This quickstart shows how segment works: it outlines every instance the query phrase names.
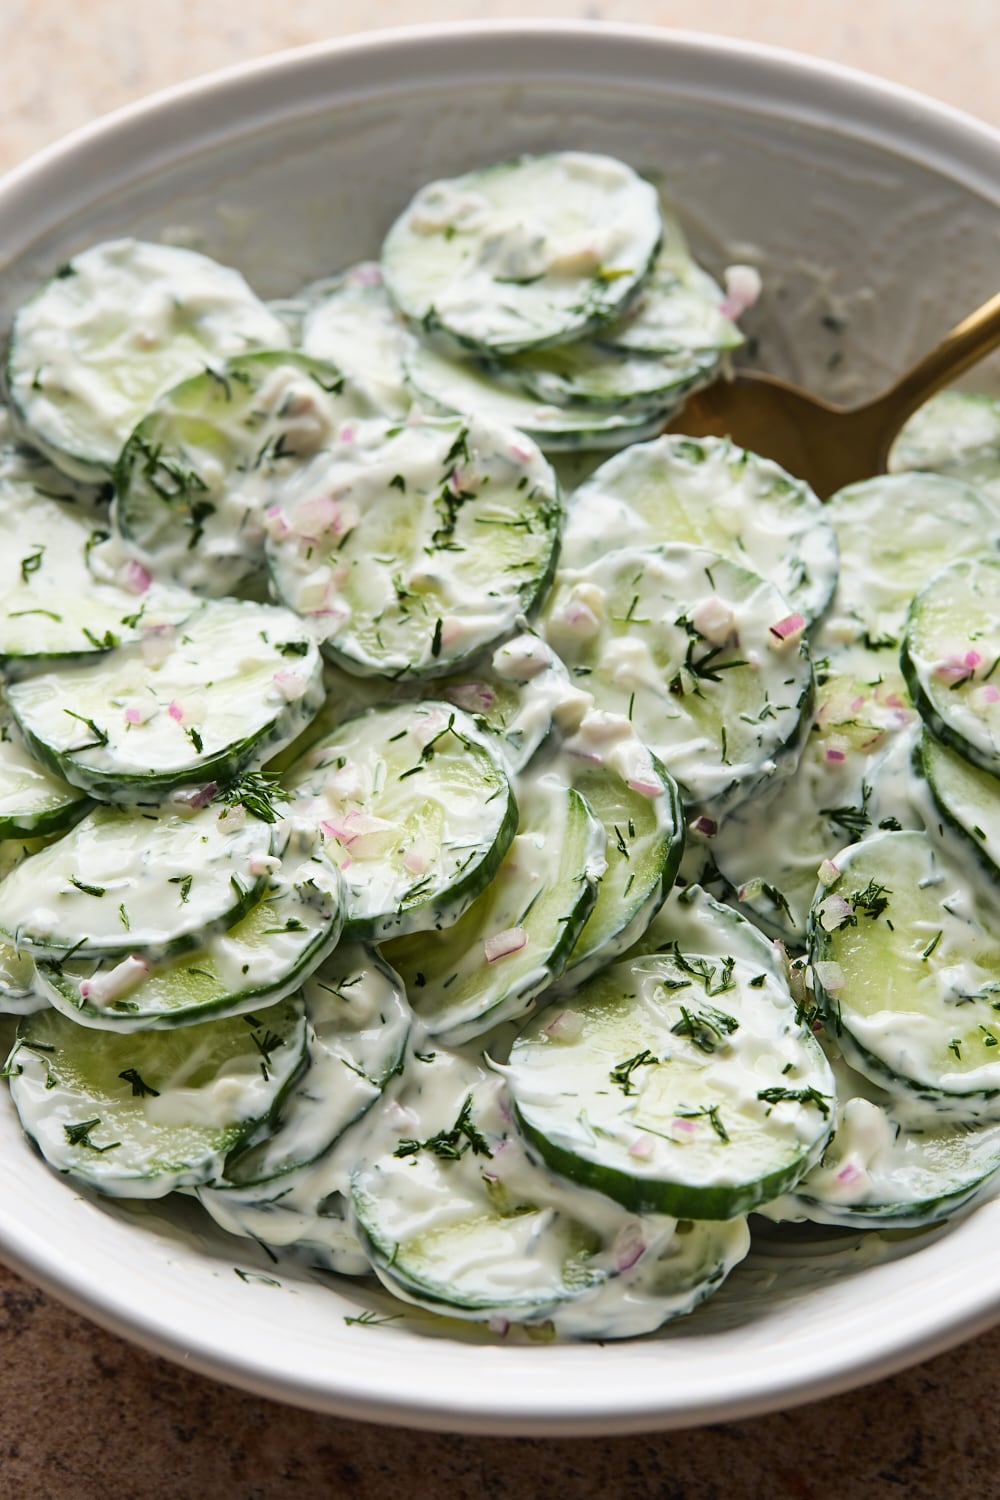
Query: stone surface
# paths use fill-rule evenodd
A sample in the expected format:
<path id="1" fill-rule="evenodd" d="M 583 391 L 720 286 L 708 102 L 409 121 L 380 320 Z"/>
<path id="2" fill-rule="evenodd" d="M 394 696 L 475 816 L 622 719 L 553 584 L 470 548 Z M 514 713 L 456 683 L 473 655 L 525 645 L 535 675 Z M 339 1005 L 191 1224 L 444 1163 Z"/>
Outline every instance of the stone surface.
<path id="1" fill-rule="evenodd" d="M 994 1414 L 1000 1399 L 1000 1328 L 891 1380 L 785 1414 L 680 1433 L 581 1441 L 481 1439 L 388 1430 L 292 1410 L 237 1393 L 131 1347 L 80 1318 L 8 1271 L 0 1270 L 0 1498 L 15 1500 L 158 1500 L 210 1496 L 215 1500 L 263 1500 L 323 1496 L 365 1500 L 558 1496 L 570 1500 L 757 1500 L 987 1500 L 1000 1494 L 1000 1451 Z M 524 0 L 382 0 L 377 12 L 359 0 L 300 0 L 285 8 L 260 0 L 190 0 L 170 6 L 139 0 L 92 0 L 77 8 L 50 0 L 4 0 L 0 13 L 0 170 L 105 110 L 212 68 L 372 25 L 524 15 Z M 625 20 L 737 35 L 814 53 L 912 85 L 999 125 L 997 0 L 835 0 L 825 5 L 792 0 L 549 0 L 532 13 L 549 17 Z"/>

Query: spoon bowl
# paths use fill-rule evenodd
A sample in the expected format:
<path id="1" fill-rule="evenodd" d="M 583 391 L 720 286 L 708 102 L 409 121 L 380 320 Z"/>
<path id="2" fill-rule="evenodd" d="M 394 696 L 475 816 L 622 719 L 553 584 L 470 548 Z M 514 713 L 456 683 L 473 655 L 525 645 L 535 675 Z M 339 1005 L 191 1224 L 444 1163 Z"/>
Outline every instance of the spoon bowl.
<path id="1" fill-rule="evenodd" d="M 771 459 L 808 484 L 824 500 L 843 486 L 885 472 L 891 445 L 907 418 L 932 395 L 1000 344 L 1000 294 L 995 295 L 963 320 L 887 390 L 869 402 L 852 408 L 836 407 L 787 382 L 766 373 L 742 370 L 720 378 L 693 396 L 665 430 L 692 436 L 728 436 L 737 444 Z"/>

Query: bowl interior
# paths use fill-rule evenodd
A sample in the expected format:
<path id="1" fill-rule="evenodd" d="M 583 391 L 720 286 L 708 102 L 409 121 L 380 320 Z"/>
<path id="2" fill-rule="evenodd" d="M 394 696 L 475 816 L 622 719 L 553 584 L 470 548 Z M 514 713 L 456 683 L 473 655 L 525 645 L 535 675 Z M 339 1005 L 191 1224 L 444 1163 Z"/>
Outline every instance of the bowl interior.
<path id="1" fill-rule="evenodd" d="M 996 290 L 1000 137 L 946 110 L 833 69 L 750 47 L 630 29 L 512 25 L 388 34 L 266 62 L 184 89 L 82 133 L 13 175 L 0 190 L 0 321 L 66 257 L 94 240 L 129 234 L 185 242 L 239 266 L 264 296 L 291 293 L 306 280 L 377 253 L 385 229 L 417 185 L 523 151 L 568 147 L 612 152 L 659 180 L 678 207 L 697 254 L 715 272 L 736 259 L 759 265 L 767 288 L 750 327 L 765 363 L 839 399 L 871 393 L 961 315 Z M 23 1141 L 7 1095 L 0 1102 L 0 1252 L 89 1314 L 199 1368 L 273 1396 L 374 1419 L 478 1431 L 595 1433 L 731 1417 L 842 1388 L 940 1348 L 995 1316 L 1000 1286 L 994 1250 L 1000 1207 L 990 1202 L 947 1229 L 916 1235 L 759 1239 L 749 1260 L 695 1316 L 635 1344 L 563 1348 L 502 1341 L 412 1312 L 373 1328 L 347 1321 L 363 1307 L 399 1314 L 374 1292 L 272 1264 L 250 1244 L 224 1239 L 191 1202 L 149 1205 L 97 1203 L 52 1176 Z"/>

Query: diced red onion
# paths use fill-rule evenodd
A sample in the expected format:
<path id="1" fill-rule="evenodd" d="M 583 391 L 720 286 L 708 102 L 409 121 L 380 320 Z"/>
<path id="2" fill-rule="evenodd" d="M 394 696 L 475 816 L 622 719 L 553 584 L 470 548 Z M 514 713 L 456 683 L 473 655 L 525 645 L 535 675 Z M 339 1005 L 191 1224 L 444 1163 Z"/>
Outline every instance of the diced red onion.
<path id="1" fill-rule="evenodd" d="M 486 938 L 484 942 L 484 951 L 487 962 L 492 963 L 523 949 L 528 941 L 528 932 L 522 927 L 512 927 Z"/>

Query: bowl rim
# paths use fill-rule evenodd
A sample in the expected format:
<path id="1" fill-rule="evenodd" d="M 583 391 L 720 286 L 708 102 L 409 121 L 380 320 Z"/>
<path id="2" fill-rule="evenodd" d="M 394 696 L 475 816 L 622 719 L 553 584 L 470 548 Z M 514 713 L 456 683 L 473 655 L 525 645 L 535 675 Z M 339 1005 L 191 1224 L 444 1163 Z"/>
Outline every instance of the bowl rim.
<path id="1" fill-rule="evenodd" d="M 1000 200 L 1000 131 L 940 101 L 852 68 L 772 46 L 669 28 L 600 22 L 510 20 L 427 24 L 357 34 L 251 59 L 159 91 L 78 128 L 17 166 L 0 181 L 0 226 L 26 214 L 49 233 L 94 197 L 86 188 L 92 168 L 109 194 L 157 167 L 353 97 L 375 96 L 404 75 L 398 64 L 418 52 L 448 74 L 474 60 L 480 76 L 511 79 L 514 59 L 523 80 L 557 74 L 579 82 L 584 61 L 598 78 L 611 79 L 610 59 L 627 59 L 643 83 L 705 99 L 709 79 L 731 105 L 736 91 L 741 102 L 846 135 L 858 135 L 931 166 L 992 201 Z M 752 1390 L 724 1380 L 715 1399 L 656 1384 L 639 1400 L 630 1384 L 606 1379 L 584 1399 L 565 1396 L 561 1382 L 548 1382 L 544 1405 L 510 1380 L 498 1405 L 487 1376 L 500 1373 L 496 1355 L 519 1354 L 562 1370 L 574 1347 L 488 1351 L 486 1382 L 467 1380 L 461 1368 L 440 1385 L 387 1387 L 362 1371 L 331 1381 L 330 1370 L 274 1373 L 266 1359 L 219 1347 L 211 1332 L 190 1321 L 179 1326 L 169 1306 L 138 1303 L 46 1238 L 41 1228 L 0 1214 L 0 1253 L 13 1268 L 107 1329 L 200 1373 L 261 1395 L 345 1417 L 436 1430 L 505 1435 L 589 1435 L 645 1431 L 742 1418 L 815 1400 L 891 1374 L 984 1330 L 1000 1317 L 1000 1288 L 967 1276 L 946 1307 L 927 1297 L 912 1320 L 879 1332 L 862 1350 L 822 1351 L 811 1369 L 773 1367 L 759 1371 Z M 0 227 L 0 263 L 30 252 L 31 243 Z M 616 1363 L 608 1348 L 607 1376 Z"/>

